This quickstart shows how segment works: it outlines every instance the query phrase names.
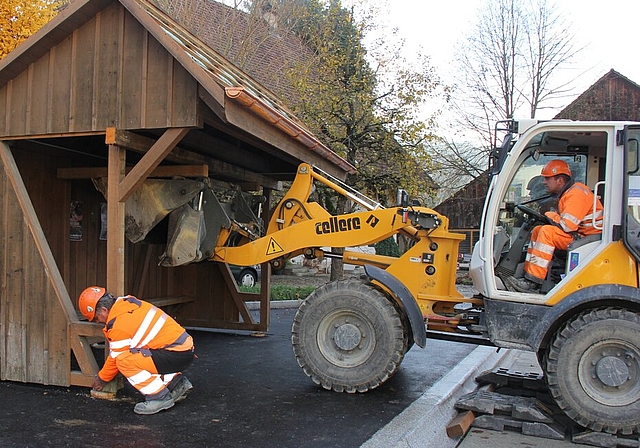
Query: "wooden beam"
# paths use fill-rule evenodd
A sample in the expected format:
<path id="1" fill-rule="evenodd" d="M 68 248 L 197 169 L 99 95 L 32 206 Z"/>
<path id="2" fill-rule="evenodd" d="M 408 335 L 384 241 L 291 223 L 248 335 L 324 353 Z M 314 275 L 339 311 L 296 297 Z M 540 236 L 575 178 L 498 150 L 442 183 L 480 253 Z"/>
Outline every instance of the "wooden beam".
<path id="1" fill-rule="evenodd" d="M 235 305 L 239 312 L 243 322 L 252 325 L 256 325 L 256 323 L 250 314 L 245 303 L 242 299 L 243 294 L 239 292 L 238 287 L 228 265 L 223 263 L 217 263 Z"/>
<path id="2" fill-rule="evenodd" d="M 36 140 L 58 138 L 80 137 L 97 136 L 103 135 L 106 133 L 103 131 L 89 131 L 85 132 L 69 132 L 61 133 L 39 134 L 33 134 L 18 136 L 5 137 L 2 141 L 25 140 Z"/>
<path id="3" fill-rule="evenodd" d="M 114 145 L 119 147 L 136 151 L 136 152 L 145 153 L 152 147 L 155 142 L 153 139 L 136 134 L 132 132 L 118 129 L 114 127 L 107 127 L 105 135 L 105 143 L 108 145 Z"/>
<path id="4" fill-rule="evenodd" d="M 119 193 L 118 202 L 125 202 L 142 183 L 146 180 L 149 175 L 164 159 L 166 155 L 170 153 L 185 135 L 189 132 L 190 128 L 169 128 L 164 133 L 144 155 L 140 161 L 135 165 L 119 184 L 118 193 Z"/>
<path id="5" fill-rule="evenodd" d="M 79 336 L 92 337 L 97 338 L 104 339 L 104 335 L 103 331 L 104 325 L 91 323 L 86 321 L 80 321 L 76 322 L 69 323 L 69 327 L 72 336 Z"/>
<path id="6" fill-rule="evenodd" d="M 277 190 L 282 189 L 277 180 L 254 172 L 249 171 L 234 165 L 205 156 L 177 147 L 174 150 L 166 160 L 178 163 L 193 163 L 191 164 L 206 163 L 209 169 L 212 174 L 218 174 L 223 177 L 239 181 L 254 182 L 265 187 Z"/>
<path id="7" fill-rule="evenodd" d="M 233 165 L 186 149 L 177 145 L 165 158 L 166 161 L 175 163 L 186 164 L 204 164 L 208 166 L 210 173 L 247 182 L 254 182 L 265 187 L 277 190 L 281 189 L 277 181 L 271 178 Z M 104 142 L 144 154 L 153 146 L 155 140 L 128 131 L 120 130 L 113 127 L 107 129 Z"/>
<path id="8" fill-rule="evenodd" d="M 156 178 L 180 176 L 185 177 L 208 177 L 209 170 L 207 165 L 173 165 L 169 166 L 158 166 L 150 173 L 149 178 Z M 58 168 L 57 173 L 57 178 L 64 180 L 85 179 L 107 177 L 108 173 L 108 167 L 84 167 L 82 168 Z M 127 167 L 126 170 L 127 173 L 131 171 L 132 167 Z"/>
<path id="9" fill-rule="evenodd" d="M 87 387 L 91 387 L 95 379 L 95 375 L 91 374 L 85 374 L 81 372 L 75 371 L 71 371 L 70 376 L 70 384 L 73 386 Z"/>

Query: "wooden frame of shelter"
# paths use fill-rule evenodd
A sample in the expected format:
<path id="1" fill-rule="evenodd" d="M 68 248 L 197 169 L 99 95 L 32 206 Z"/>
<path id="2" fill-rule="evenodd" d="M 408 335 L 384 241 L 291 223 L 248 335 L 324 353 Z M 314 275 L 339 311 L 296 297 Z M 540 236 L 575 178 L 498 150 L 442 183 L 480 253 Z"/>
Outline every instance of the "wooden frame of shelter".
<path id="1" fill-rule="evenodd" d="M 283 180 L 291 178 L 299 162 L 309 162 L 342 179 L 353 167 L 325 147 L 290 114 L 273 95 L 145 0 L 75 0 L 48 24 L 0 62 L 0 248 L 0 379 L 65 386 L 72 385 L 90 386 L 99 368 L 91 344 L 102 339 L 101 326 L 80 320 L 75 300 L 84 287 L 99 283 L 115 294 L 131 293 L 165 308 L 185 326 L 265 331 L 269 324 L 269 268 L 265 266 L 259 299 L 261 305 L 259 322 L 254 320 L 244 305 L 257 296 L 240 293 L 225 264 L 205 262 L 164 269 L 155 263 L 162 249 L 158 244 L 133 244 L 125 240 L 125 201 L 148 177 L 211 177 L 241 185 L 248 190 L 261 189 L 266 196 Z M 91 178 L 107 177 L 106 199 L 92 186 Z M 72 207 L 78 208 L 73 218 L 69 216 Z"/>

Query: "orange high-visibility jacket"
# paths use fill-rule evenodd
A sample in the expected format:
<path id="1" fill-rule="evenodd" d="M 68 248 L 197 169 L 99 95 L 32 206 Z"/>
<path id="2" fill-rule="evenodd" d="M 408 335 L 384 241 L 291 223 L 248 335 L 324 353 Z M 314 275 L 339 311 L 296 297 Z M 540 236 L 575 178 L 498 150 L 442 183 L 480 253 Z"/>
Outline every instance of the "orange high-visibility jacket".
<path id="1" fill-rule="evenodd" d="M 593 211 L 594 199 L 594 195 L 587 186 L 578 182 L 576 182 L 560 196 L 558 207 L 560 214 L 552 212 L 547 212 L 546 215 L 559 225 L 566 233 L 576 232 L 584 236 L 599 233 L 601 232 L 603 213 L 603 207 L 600 200 L 596 199 L 596 207 Z M 593 224 L 594 221 L 599 228 L 595 228 Z"/>
<path id="2" fill-rule="evenodd" d="M 109 355 L 99 373 L 99 378 L 106 382 L 111 381 L 118 373 L 116 358 L 121 354 L 128 351 L 134 352 L 138 351 L 144 352 L 150 349 L 164 349 L 174 351 L 185 351 L 193 349 L 193 339 L 174 319 L 158 308 L 149 303 L 129 295 L 117 299 L 110 311 L 103 332 L 109 345 Z"/>

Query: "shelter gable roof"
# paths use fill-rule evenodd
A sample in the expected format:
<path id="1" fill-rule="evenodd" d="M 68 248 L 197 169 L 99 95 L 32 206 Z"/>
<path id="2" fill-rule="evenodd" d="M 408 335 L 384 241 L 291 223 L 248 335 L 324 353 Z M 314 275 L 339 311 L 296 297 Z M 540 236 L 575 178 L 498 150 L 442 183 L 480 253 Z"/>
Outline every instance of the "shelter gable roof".
<path id="1" fill-rule="evenodd" d="M 0 62 L 0 88 L 23 72 L 38 59 L 105 8 L 117 1 L 175 58 L 200 85 L 204 91 L 199 94 L 201 99 L 218 117 L 224 125 L 231 125 L 251 134 L 254 141 L 264 139 L 272 144 L 283 139 L 268 139 L 268 134 L 284 132 L 293 142 L 279 149 L 300 160 L 312 163 L 318 156 L 339 171 L 352 172 L 354 167 L 327 148 L 299 121 L 273 93 L 212 49 L 201 40 L 154 5 L 149 0 L 75 0 L 55 18 L 32 36 Z M 274 130 L 266 132 L 264 126 L 247 127 L 247 112 Z M 309 160 L 305 160 L 305 150 L 309 156 Z"/>

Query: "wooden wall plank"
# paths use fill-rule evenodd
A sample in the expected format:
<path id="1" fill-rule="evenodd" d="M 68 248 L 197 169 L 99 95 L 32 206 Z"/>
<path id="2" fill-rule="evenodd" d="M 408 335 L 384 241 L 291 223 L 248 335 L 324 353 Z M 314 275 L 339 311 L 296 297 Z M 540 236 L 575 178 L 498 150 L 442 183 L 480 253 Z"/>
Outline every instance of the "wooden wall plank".
<path id="1" fill-rule="evenodd" d="M 46 385 L 49 361 L 48 352 L 48 329 L 50 322 L 45 313 L 53 308 L 42 291 L 48 284 L 37 249 L 30 238 L 25 238 L 23 242 L 23 262 L 24 282 L 22 286 L 23 292 L 22 300 L 25 308 L 26 356 L 26 381 Z M 24 232 L 28 236 L 28 230 L 25 225 Z"/>
<path id="2" fill-rule="evenodd" d="M 9 115 L 7 112 L 9 107 L 7 103 L 7 94 L 8 86 L 6 85 L 0 88 L 0 135 L 6 135 L 8 131 L 7 126 L 7 122 Z"/>
<path id="3" fill-rule="evenodd" d="M 24 279 L 22 247 L 23 248 L 24 230 L 21 210 L 17 207 L 6 208 L 6 219 L 4 228 L 6 245 L 4 249 L 5 267 L 5 293 L 8 301 L 7 306 L 6 356 L 7 364 L 5 375 L 7 379 L 17 381 L 26 381 L 26 325 L 24 311 L 23 289 Z M 5 199 L 11 204 L 16 204 L 17 200 L 12 189 L 8 187 Z"/>
<path id="4" fill-rule="evenodd" d="M 30 114 L 28 125 L 28 133 L 35 134 L 44 134 L 47 130 L 47 116 L 49 109 L 49 103 L 50 99 L 49 92 L 49 72 L 50 62 L 49 57 L 50 53 L 46 53 L 48 54 L 41 58 L 33 64 L 33 68 L 32 89 L 30 101 Z"/>
<path id="5" fill-rule="evenodd" d="M 47 281 L 45 269 L 41 269 L 41 273 L 44 277 L 42 281 L 46 288 L 45 297 L 47 297 L 47 308 L 45 318 L 48 322 L 47 346 L 47 350 L 43 355 L 43 362 L 46 366 L 47 384 L 70 385 L 70 346 L 69 321 L 63 309 L 60 305 L 57 298 L 57 294 L 51 282 Z"/>
<path id="6" fill-rule="evenodd" d="M 93 109 L 94 79 L 96 43 L 96 20 L 94 18 L 74 32 L 74 49 L 73 82 L 71 86 L 73 100 L 71 106 L 71 121 L 69 127 L 71 131 L 84 131 L 92 129 Z"/>
<path id="7" fill-rule="evenodd" d="M 160 128 L 168 126 L 168 115 L 170 108 L 169 99 L 170 87 L 172 82 L 171 75 L 173 72 L 172 65 L 173 63 L 170 55 L 154 37 L 148 35 L 147 74 L 145 114 L 145 122 L 147 127 L 152 128 Z"/>
<path id="8" fill-rule="evenodd" d="M 49 130 L 51 132 L 59 132 L 61 133 L 69 131 L 70 107 L 71 71 L 70 70 L 72 59 L 72 39 L 69 37 L 56 46 L 54 52 L 52 52 L 52 77 L 50 77 L 51 99 L 51 115 L 49 118 L 51 124 Z"/>
<path id="9" fill-rule="evenodd" d="M 118 81 L 120 69 L 121 9 L 119 2 L 115 2 L 99 13 L 98 45 L 96 51 L 98 63 L 95 67 L 96 75 L 96 82 L 94 92 L 95 108 L 94 112 L 96 119 L 94 127 L 98 129 L 105 129 L 116 125 L 118 106 L 119 85 Z"/>
<path id="10" fill-rule="evenodd" d="M 24 135 L 26 131 L 26 126 L 27 118 L 26 114 L 27 106 L 27 95 L 29 84 L 28 70 L 26 70 L 11 81 L 11 98 L 10 103 L 11 105 L 9 121 L 9 127 L 12 135 Z"/>
<path id="11" fill-rule="evenodd" d="M 3 170 L 0 169 L 0 380 L 7 380 L 6 374 L 8 362 L 7 357 L 8 311 L 9 299 L 6 293 L 6 258 L 7 248 L 6 239 L 7 235 L 5 230 L 7 217 L 6 214 L 7 209 L 6 205 L 7 189 L 9 185 L 7 177 Z"/>
<path id="12" fill-rule="evenodd" d="M 123 46 L 123 64 L 121 73 L 123 90 L 122 91 L 123 96 L 122 101 L 123 107 L 120 108 L 121 116 L 120 122 L 122 127 L 129 129 L 136 129 L 142 127 L 142 95 L 143 87 L 142 83 L 143 77 L 143 62 L 144 40 L 146 37 L 146 32 L 139 22 L 131 15 L 127 13 L 125 16 Z"/>
<path id="13" fill-rule="evenodd" d="M 172 127 L 191 126 L 197 122 L 198 84 L 195 80 L 177 60 L 173 59 L 173 86 L 171 90 L 172 98 L 171 102 L 172 106 L 170 117 Z"/>

